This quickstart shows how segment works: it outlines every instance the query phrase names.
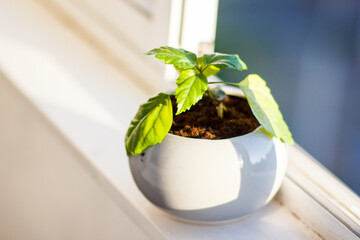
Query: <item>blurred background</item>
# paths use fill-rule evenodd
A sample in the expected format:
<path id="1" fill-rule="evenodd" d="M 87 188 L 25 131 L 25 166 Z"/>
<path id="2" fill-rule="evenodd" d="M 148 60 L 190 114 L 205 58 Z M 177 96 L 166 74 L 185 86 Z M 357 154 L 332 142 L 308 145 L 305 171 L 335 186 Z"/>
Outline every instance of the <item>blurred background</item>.
<path id="1" fill-rule="evenodd" d="M 226 53 L 237 53 L 243 61 L 247 63 L 248 71 L 243 73 L 243 77 L 250 73 L 257 73 L 267 81 L 293 134 L 295 141 L 356 192 L 360 195 L 360 0 L 271 0 L 220 0 L 217 25 L 216 42 L 216 51 Z M 231 82 L 238 82 L 243 79 L 236 72 L 224 71 L 219 75 L 223 80 Z"/>

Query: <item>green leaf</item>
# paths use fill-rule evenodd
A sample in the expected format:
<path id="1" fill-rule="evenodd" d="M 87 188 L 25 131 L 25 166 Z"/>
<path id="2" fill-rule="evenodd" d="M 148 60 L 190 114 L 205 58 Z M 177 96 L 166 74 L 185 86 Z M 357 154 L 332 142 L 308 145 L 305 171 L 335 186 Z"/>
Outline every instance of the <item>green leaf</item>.
<path id="1" fill-rule="evenodd" d="M 161 93 L 154 97 L 149 99 L 146 103 L 141 105 L 131 123 L 126 135 L 125 139 L 127 154 L 130 155 L 134 155 L 142 153 L 146 149 L 150 146 L 154 145 L 161 142 L 169 131 L 171 127 L 172 123 L 173 115 L 172 106 L 169 94 Z"/>
<path id="2" fill-rule="evenodd" d="M 176 82 L 178 86 L 175 90 L 175 94 L 177 103 L 177 110 L 176 115 L 177 115 L 189 109 L 193 105 L 197 103 L 203 96 L 208 87 L 208 84 L 206 76 L 200 73 L 195 69 L 188 69 L 181 72 Z"/>
<path id="3" fill-rule="evenodd" d="M 167 47 L 162 47 L 153 49 L 146 53 L 148 55 L 155 55 L 155 57 L 162 61 L 166 64 L 173 64 L 175 68 L 183 69 L 195 68 L 197 58 L 195 54 L 189 51 L 183 49 L 179 49 L 166 46 Z"/>
<path id="4" fill-rule="evenodd" d="M 287 125 L 283 119 L 283 117 L 275 100 L 271 94 L 270 89 L 266 86 L 266 82 L 259 76 L 255 74 L 251 74 L 238 84 L 239 88 L 244 92 L 250 106 L 254 115 L 261 125 L 270 133 L 274 136 L 287 143 L 292 145 L 294 141 L 290 132 Z"/>
<path id="5" fill-rule="evenodd" d="M 208 77 L 212 75 L 216 75 L 220 70 L 221 69 L 217 67 L 212 65 L 207 65 L 204 61 L 203 57 L 201 57 L 197 59 L 197 63 L 199 68 L 202 69 L 206 69 L 202 71 L 202 74 Z"/>
<path id="6" fill-rule="evenodd" d="M 243 70 L 247 70 L 247 67 L 245 63 L 241 60 L 237 54 L 228 54 L 214 53 L 212 54 L 205 54 L 203 55 L 204 61 L 207 65 L 212 65 L 221 69 L 229 68 L 234 69 L 241 71 Z"/>

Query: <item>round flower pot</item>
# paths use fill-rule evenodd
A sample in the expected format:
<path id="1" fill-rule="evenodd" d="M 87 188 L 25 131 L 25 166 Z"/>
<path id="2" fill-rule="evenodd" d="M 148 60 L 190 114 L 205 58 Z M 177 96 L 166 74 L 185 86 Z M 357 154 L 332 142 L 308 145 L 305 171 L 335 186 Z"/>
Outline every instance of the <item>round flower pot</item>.
<path id="1" fill-rule="evenodd" d="M 227 139 L 214 140 L 189 138 L 168 134 L 162 142 L 145 150 L 143 154 L 130 156 L 129 161 L 132 174 L 137 186 L 147 199 L 155 205 L 168 213 L 180 218 L 200 222 L 220 222 L 240 218 L 249 214 L 260 208 L 269 202 L 278 190 L 280 186 L 285 173 L 287 162 L 287 156 L 286 145 L 279 140 L 268 135 L 261 126 L 250 133 Z"/>

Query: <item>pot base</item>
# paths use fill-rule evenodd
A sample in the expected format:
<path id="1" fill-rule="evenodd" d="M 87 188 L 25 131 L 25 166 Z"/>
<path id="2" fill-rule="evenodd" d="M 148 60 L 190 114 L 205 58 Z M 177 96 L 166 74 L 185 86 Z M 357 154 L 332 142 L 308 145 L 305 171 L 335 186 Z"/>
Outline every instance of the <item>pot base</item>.
<path id="1" fill-rule="evenodd" d="M 204 220 L 206 221 L 193 220 L 188 218 L 182 217 L 179 216 L 178 212 L 170 211 L 158 207 L 158 206 L 154 206 L 156 207 L 164 214 L 170 218 L 171 218 L 177 221 L 183 222 L 189 224 L 204 225 L 208 226 L 209 225 L 224 225 L 233 223 L 244 220 L 252 216 L 253 215 L 262 208 L 260 208 L 246 215 L 230 219 L 218 221 Z"/>

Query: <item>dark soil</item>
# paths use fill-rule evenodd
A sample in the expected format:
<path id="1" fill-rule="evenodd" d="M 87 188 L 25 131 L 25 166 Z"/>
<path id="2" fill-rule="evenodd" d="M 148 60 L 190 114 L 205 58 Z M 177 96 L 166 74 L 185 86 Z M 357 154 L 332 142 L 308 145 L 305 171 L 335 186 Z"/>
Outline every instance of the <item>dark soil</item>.
<path id="1" fill-rule="evenodd" d="M 216 107 L 212 103 L 210 98 L 206 96 L 195 105 L 191 107 L 191 109 L 179 115 L 175 115 L 176 111 L 176 104 L 175 99 L 172 95 L 172 102 L 174 115 L 173 118 L 173 124 L 171 128 L 170 133 L 181 136 L 194 138 L 213 139 L 225 139 L 246 134 L 253 131 L 260 125 L 253 115 L 249 106 L 246 100 L 238 97 L 228 96 L 224 102 L 227 110 L 224 114 L 224 118 L 220 119 L 217 115 Z"/>

